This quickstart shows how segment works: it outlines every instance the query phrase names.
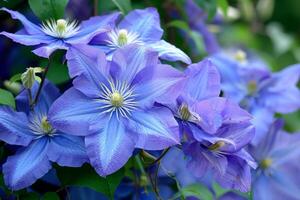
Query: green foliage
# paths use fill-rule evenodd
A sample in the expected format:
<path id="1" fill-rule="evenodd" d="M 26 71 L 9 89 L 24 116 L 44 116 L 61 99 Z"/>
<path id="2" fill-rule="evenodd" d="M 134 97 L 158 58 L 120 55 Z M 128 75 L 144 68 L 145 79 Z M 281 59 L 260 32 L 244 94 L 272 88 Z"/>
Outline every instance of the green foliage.
<path id="1" fill-rule="evenodd" d="M 207 12 L 208 16 L 208 20 L 212 20 L 215 15 L 217 11 L 217 0 L 195 0 L 196 3 L 203 9 Z"/>
<path id="2" fill-rule="evenodd" d="M 118 8 L 123 14 L 127 14 L 128 12 L 132 10 L 131 1 L 132 0 L 112 0 L 112 1 Z"/>
<path id="3" fill-rule="evenodd" d="M 16 105 L 15 106 L 15 101 L 14 97 L 12 93 L 6 90 L 2 89 L 0 89 L 0 104 L 5 105 L 7 105 L 15 109 Z"/>
<path id="4" fill-rule="evenodd" d="M 63 167 L 65 168 L 59 167 L 57 169 L 57 174 L 59 178 L 59 179 L 64 186 L 77 186 L 88 187 L 107 196 L 109 199 L 113 199 L 115 190 L 121 181 L 124 176 L 124 170 L 123 168 L 117 172 L 104 178 L 105 177 L 100 177 L 94 170 L 91 166 L 87 165 L 82 166 L 84 167 L 78 168 L 71 168 Z"/>
<path id="5" fill-rule="evenodd" d="M 54 192 L 47 192 L 43 197 L 42 199 L 45 200 L 59 200 L 59 196 Z"/>
<path id="6" fill-rule="evenodd" d="M 217 4 L 220 9 L 221 9 L 225 16 L 227 16 L 228 4 L 227 0 L 217 0 Z"/>
<path id="7" fill-rule="evenodd" d="M 173 199 L 171 200 L 180 198 L 182 195 L 186 200 L 186 198 L 191 196 L 196 197 L 202 200 L 209 200 L 213 199 L 213 195 L 205 186 L 198 184 L 193 184 L 186 187 L 182 188 L 181 189 L 181 190 L 171 198 Z"/>
<path id="8" fill-rule="evenodd" d="M 64 11 L 66 6 L 68 2 L 68 0 L 29 0 L 28 2 L 30 7 L 37 17 L 38 16 L 41 20 L 45 20 L 53 18 L 54 19 L 59 19 L 64 17 Z"/>

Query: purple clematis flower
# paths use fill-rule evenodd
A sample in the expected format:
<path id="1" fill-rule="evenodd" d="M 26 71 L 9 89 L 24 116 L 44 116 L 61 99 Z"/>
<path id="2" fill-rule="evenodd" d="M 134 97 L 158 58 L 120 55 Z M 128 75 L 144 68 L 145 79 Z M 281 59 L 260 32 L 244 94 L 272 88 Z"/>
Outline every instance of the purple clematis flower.
<path id="1" fill-rule="evenodd" d="M 253 191 L 253 199 L 265 200 L 270 199 L 278 200 L 285 199 L 289 199 L 294 200 L 299 199 L 300 190 L 299 183 L 299 166 L 300 152 L 299 148 L 300 142 L 300 133 L 291 134 L 287 133 L 282 130 L 283 124 L 283 120 L 276 120 L 270 127 L 268 134 L 263 137 L 259 144 L 255 147 L 250 148 L 251 152 L 255 159 L 259 163 L 259 167 L 253 173 L 253 181 L 252 185 Z"/>
<path id="2" fill-rule="evenodd" d="M 179 49 L 167 42 L 161 39 L 163 34 L 163 30 L 160 26 L 160 21 L 158 11 L 154 8 L 147 8 L 142 10 L 138 9 L 132 11 L 119 23 L 110 31 L 105 33 L 101 33 L 92 40 L 90 44 L 92 45 L 96 45 L 100 48 L 107 54 L 109 59 L 111 59 L 111 55 L 115 50 L 123 47 L 130 44 L 136 44 L 145 46 L 152 49 L 158 53 L 160 58 L 165 60 L 172 61 L 181 61 L 185 63 L 190 64 L 191 62 L 190 58 L 183 52 Z"/>
<path id="3" fill-rule="evenodd" d="M 78 167 L 89 160 L 88 159 L 84 146 L 84 140 L 79 137 L 66 134 L 54 128 L 48 118 L 48 110 L 53 102 L 59 95 L 58 89 L 48 82 L 46 82 L 44 86 L 39 100 L 33 111 L 29 111 L 28 93 L 25 91 L 21 92 L 17 99 L 17 108 L 18 112 L 8 107 L 4 106 L 0 106 L 0 139 L 10 144 L 17 145 L 23 145 L 17 151 L 15 155 L 8 157 L 6 162 L 3 166 L 4 182 L 13 190 L 18 190 L 29 186 L 48 172 L 51 168 L 51 162 L 55 162 L 62 166 Z M 37 83 L 33 90 L 33 95 L 37 92 Z"/>
<path id="4" fill-rule="evenodd" d="M 86 46 L 71 47 L 67 54 L 69 67 L 72 71 L 73 75 L 80 72 L 82 73 L 73 81 L 74 87 L 66 91 L 54 104 L 50 111 L 50 119 L 58 129 L 69 132 L 75 135 L 81 135 L 85 136 L 85 143 L 91 164 L 101 176 L 105 176 L 114 172 L 121 168 L 131 156 L 135 148 L 139 148 L 149 150 L 160 150 L 179 143 L 178 126 L 171 112 L 167 109 L 163 107 L 152 107 L 157 97 L 161 95 L 172 85 L 180 79 L 181 73 L 177 71 L 168 65 L 162 65 L 157 63 L 159 62 L 157 53 L 149 51 L 143 48 L 133 45 L 117 50 L 114 54 L 111 62 L 106 61 L 106 54 L 99 52 L 94 52 L 93 48 Z"/>
<path id="5" fill-rule="evenodd" d="M 190 66 L 185 72 L 186 78 L 184 81 L 183 92 L 177 100 L 176 105 L 169 105 L 175 115 L 180 127 L 180 132 L 183 139 L 184 139 L 183 150 L 188 158 L 188 168 L 198 177 L 205 175 L 207 171 L 212 171 L 217 182 L 224 187 L 236 189 L 244 192 L 249 191 L 251 183 L 250 167 L 257 167 L 252 158 L 243 148 L 250 142 L 254 135 L 254 128 L 250 121 L 252 119 L 250 114 L 243 110 L 238 105 L 218 96 L 220 92 L 220 78 L 217 70 L 210 60 L 205 60 L 201 62 Z"/>
<path id="6" fill-rule="evenodd" d="M 300 90 L 296 87 L 300 77 L 300 64 L 290 66 L 279 72 L 272 73 L 264 62 L 255 56 L 239 50 L 238 51 L 227 53 L 219 53 L 212 56 L 212 59 L 220 71 L 222 79 L 222 88 L 225 97 L 238 103 L 247 110 L 254 116 L 252 121 L 256 129 L 256 135 L 252 142 L 255 146 L 267 132 L 269 127 L 274 119 L 273 117 L 274 113 L 288 113 L 296 111 L 300 108 Z"/>
<path id="7" fill-rule="evenodd" d="M 80 24 L 76 21 L 71 21 L 63 19 L 55 20 L 51 20 L 44 22 L 39 25 L 36 25 L 32 23 L 24 16 L 18 12 L 6 9 L 7 8 L 1 8 L 1 10 L 8 12 L 13 18 L 21 21 L 24 27 L 23 29 L 15 33 L 1 32 L 0 34 L 5 36 L 9 38 L 18 43 L 29 46 L 35 46 L 39 47 L 32 52 L 39 56 L 48 58 L 51 54 L 53 52 L 58 49 L 63 49 L 67 50 L 71 45 L 78 44 L 86 44 L 90 42 L 94 36 L 100 33 L 107 31 L 109 28 L 111 23 L 113 23 L 119 15 L 119 13 L 109 14 L 111 15 L 93 17 L 88 20 L 80 22 Z"/>

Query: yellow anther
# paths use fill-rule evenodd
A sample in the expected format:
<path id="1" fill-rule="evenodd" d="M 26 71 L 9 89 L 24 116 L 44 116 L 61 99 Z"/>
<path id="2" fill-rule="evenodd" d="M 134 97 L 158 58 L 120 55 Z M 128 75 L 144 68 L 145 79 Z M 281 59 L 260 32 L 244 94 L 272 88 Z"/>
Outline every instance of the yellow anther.
<path id="1" fill-rule="evenodd" d="M 123 104 L 124 99 L 123 98 L 121 94 L 117 92 L 113 92 L 111 95 L 111 99 L 110 100 L 112 105 L 116 107 L 121 107 Z"/>
<path id="2" fill-rule="evenodd" d="M 63 19 L 59 19 L 56 21 L 57 27 L 57 31 L 61 33 L 65 31 L 67 26 L 67 21 Z"/>
<path id="3" fill-rule="evenodd" d="M 273 159 L 267 158 L 263 159 L 260 163 L 260 165 L 262 169 L 266 169 L 270 167 L 271 166 L 273 161 L 271 160 Z"/>
<path id="4" fill-rule="evenodd" d="M 223 141 L 219 141 L 209 146 L 208 149 L 213 151 L 217 150 L 225 145 L 225 142 Z"/>
<path id="5" fill-rule="evenodd" d="M 186 121 L 190 119 L 191 115 L 190 111 L 189 110 L 187 105 L 183 105 L 179 108 L 181 109 L 179 110 L 181 118 Z"/>
<path id="6" fill-rule="evenodd" d="M 52 126 L 50 125 L 47 119 L 47 117 L 43 117 L 41 121 L 41 126 L 44 133 L 48 134 L 52 132 L 53 130 Z"/>
<path id="7" fill-rule="evenodd" d="M 128 31 L 125 29 L 121 29 L 120 31 L 119 29 L 118 36 L 118 44 L 121 46 L 123 46 L 127 44 L 128 42 Z"/>
<path id="8" fill-rule="evenodd" d="M 239 50 L 235 53 L 234 58 L 238 61 L 242 62 L 246 61 L 247 57 L 246 53 L 244 51 L 240 50 Z"/>

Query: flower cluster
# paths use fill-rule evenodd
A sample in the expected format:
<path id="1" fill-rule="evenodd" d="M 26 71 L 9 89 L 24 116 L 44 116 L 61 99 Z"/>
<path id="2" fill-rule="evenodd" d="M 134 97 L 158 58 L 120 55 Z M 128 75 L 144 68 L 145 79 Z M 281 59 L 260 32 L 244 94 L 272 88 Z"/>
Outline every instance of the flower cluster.
<path id="1" fill-rule="evenodd" d="M 18 12 L 2 8 L 14 18 L 22 22 L 24 28 L 16 33 L 1 32 L 0 34 L 24 45 L 38 47 L 33 51 L 37 56 L 49 58 L 57 49 L 65 49 L 69 75 L 72 79 L 72 86 L 61 95 L 56 87 L 45 78 L 47 70 L 32 71 L 29 82 L 16 98 L 17 106 L 16 111 L 7 106 L 0 106 L 0 139 L 8 144 L 20 146 L 14 156 L 9 156 L 3 167 L 4 181 L 9 188 L 16 190 L 28 187 L 51 170 L 51 163 L 56 163 L 61 166 L 79 167 L 84 163 L 89 163 L 101 177 L 105 177 L 121 169 L 135 153 L 173 149 L 162 159 L 163 167 L 175 175 L 183 184 L 192 173 L 191 180 L 202 182 L 207 175 L 223 187 L 244 192 L 250 191 L 252 183 L 257 199 L 264 199 L 265 192 L 260 192 L 262 185 L 273 183 L 268 174 L 276 174 L 276 170 L 281 170 L 276 163 L 282 163 L 281 156 L 285 154 L 292 158 L 299 156 L 295 149 L 297 144 L 284 147 L 285 138 L 281 140 L 283 144 L 277 144 L 274 135 L 284 134 L 288 145 L 291 137 L 281 131 L 281 121 L 274 121 L 276 113 L 286 113 L 298 110 L 300 106 L 300 92 L 297 87 L 300 71 L 300 65 L 295 65 L 277 73 L 272 73 L 260 59 L 241 50 L 222 50 L 204 25 L 204 19 L 190 25 L 203 35 L 210 55 L 202 61 L 192 64 L 190 58 L 181 50 L 162 39 L 163 31 L 160 25 L 159 15 L 155 8 L 150 8 L 133 10 L 121 19 L 121 13 L 116 13 L 94 17 L 80 23 L 65 19 L 51 20 L 35 25 Z M 186 8 L 194 12 L 189 12 L 190 18 L 195 18 L 204 14 L 192 1 L 187 1 Z M 165 60 L 170 62 L 181 61 L 183 66 L 188 64 L 182 72 L 168 64 L 163 64 Z M 36 73 L 44 72 L 43 80 L 37 80 Z M 251 182 L 251 171 L 255 181 Z M 273 151 L 275 145 L 281 146 Z M 283 191 L 277 195 L 285 196 Z M 290 184 L 290 180 L 281 179 Z M 163 176 L 163 170 L 159 173 Z"/>

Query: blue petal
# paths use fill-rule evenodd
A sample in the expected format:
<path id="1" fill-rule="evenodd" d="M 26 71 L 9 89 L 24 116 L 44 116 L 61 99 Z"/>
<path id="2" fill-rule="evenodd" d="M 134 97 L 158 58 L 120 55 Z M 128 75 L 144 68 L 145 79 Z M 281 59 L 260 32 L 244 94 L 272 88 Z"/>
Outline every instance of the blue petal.
<path id="1" fill-rule="evenodd" d="M 127 45 L 127 46 L 114 52 L 111 65 L 111 74 L 116 80 L 120 81 L 124 81 L 128 83 L 131 83 L 139 72 L 140 72 L 147 67 L 155 66 L 159 62 L 157 53 L 148 50 L 142 46 L 134 45 Z"/>
<path id="2" fill-rule="evenodd" d="M 1 32 L 0 35 L 3 35 L 11 39 L 15 42 L 25 45 L 32 46 L 42 44 L 48 44 L 56 41 L 56 39 L 46 35 L 32 35 L 16 34 L 5 32 Z"/>
<path id="3" fill-rule="evenodd" d="M 58 41 L 54 41 L 47 45 L 43 45 L 40 47 L 32 51 L 32 52 L 41 57 L 48 58 L 49 58 L 51 54 L 55 51 L 59 49 L 62 50 L 66 50 L 68 49 L 68 45 L 64 42 L 61 40 L 56 40 Z"/>
<path id="4" fill-rule="evenodd" d="M 83 138 L 76 136 L 68 135 L 59 133 L 59 134 L 52 137 L 51 138 L 48 149 L 47 155 L 49 159 L 50 160 L 57 163 L 62 166 L 79 167 L 84 163 L 89 161 L 88 160 L 88 159 L 84 144 L 84 142 Z"/>
<path id="5" fill-rule="evenodd" d="M 66 43 L 73 44 L 87 44 L 97 35 L 109 30 L 110 27 L 114 25 L 115 21 L 119 18 L 120 13 L 116 12 L 108 15 L 92 17 L 88 20 L 84 21 L 80 24 L 80 29 L 77 34 L 72 37 L 65 39 Z"/>
<path id="6" fill-rule="evenodd" d="M 153 43 L 152 43 L 147 46 L 158 52 L 160 58 L 164 60 L 173 61 L 181 61 L 187 64 L 191 64 L 191 60 L 190 59 L 184 52 L 173 45 L 163 40 L 160 40 L 160 41 Z"/>
<path id="7" fill-rule="evenodd" d="M 17 19 L 24 25 L 24 29 L 25 29 L 27 33 L 32 34 L 45 34 L 40 30 L 42 29 L 38 26 L 32 23 L 25 17 L 21 14 L 19 12 L 10 10 L 5 8 L 1 8 L 0 10 L 5 11 L 9 13 L 13 19 Z"/>
<path id="8" fill-rule="evenodd" d="M 18 190 L 29 186 L 44 175 L 51 169 L 51 165 L 48 159 L 46 154 L 48 147 L 48 142 L 47 138 L 43 138 L 34 141 L 27 147 L 21 149 L 13 156 L 8 157 L 7 161 L 3 166 L 4 179 L 7 186 L 13 190 Z"/>
<path id="9" fill-rule="evenodd" d="M 206 98 L 215 97 L 219 96 L 220 92 L 220 77 L 219 73 L 217 69 L 209 59 L 207 59 L 198 63 L 190 65 L 185 72 L 188 78 L 187 89 L 187 93 L 193 98 L 197 100 L 206 99 Z"/>
<path id="10" fill-rule="evenodd" d="M 91 164 L 95 169 L 99 175 L 104 176 L 108 175 L 113 173 L 125 165 L 125 164 L 131 156 L 134 149 L 135 141 L 132 133 L 126 131 L 123 123 L 113 114 L 110 119 L 108 117 L 106 123 L 103 129 L 96 133 L 92 135 L 87 136 L 85 139 L 88 155 L 90 159 Z"/>
<path id="11" fill-rule="evenodd" d="M 137 75 L 134 80 L 134 84 L 135 92 L 137 95 L 136 99 L 139 101 L 141 107 L 152 106 L 155 101 L 170 103 L 168 100 L 174 99 L 178 96 L 181 91 L 178 91 L 178 84 L 183 81 L 182 73 L 172 67 L 168 65 L 163 65 L 159 64 L 159 65 L 147 67 L 138 74 Z"/>
<path id="12" fill-rule="evenodd" d="M 108 71 L 105 56 L 105 54 L 99 49 L 98 48 L 86 45 L 75 45 L 77 46 L 72 46 L 68 51 L 66 57 L 68 61 L 68 65 L 70 77 L 75 77 L 80 75 L 84 73 L 89 78 L 97 85 L 100 81 L 105 81 L 105 78 L 103 78 L 103 75 L 106 75 Z"/>
<path id="13" fill-rule="evenodd" d="M 49 121 L 53 126 L 53 127 L 58 129 L 66 133 L 77 135 L 85 135 L 89 134 L 89 123 L 92 119 L 96 119 L 99 117 L 101 110 L 100 108 L 102 104 L 92 99 L 88 98 L 80 92 L 73 88 L 69 88 L 59 99 L 58 98 L 50 108 L 48 117 Z"/>
<path id="14" fill-rule="evenodd" d="M 13 111 L 10 107 L 2 106 L 0 108 L 0 139 L 6 142 L 7 143 L 15 145 L 22 145 L 26 146 L 31 142 L 34 137 L 34 136 L 30 131 L 28 128 L 28 119 L 25 113 Z"/>
<path id="15" fill-rule="evenodd" d="M 218 174 L 217 173 L 215 177 L 217 181 L 221 186 L 225 188 L 234 189 L 238 190 L 242 192 L 249 192 L 251 185 L 251 177 L 250 168 L 245 161 L 233 156 L 227 156 L 228 161 L 228 165 L 226 169 L 226 171 L 223 175 Z"/>
<path id="16" fill-rule="evenodd" d="M 178 125 L 172 114 L 168 109 L 164 108 L 152 108 L 151 111 L 146 111 L 142 112 L 138 111 L 133 112 L 130 120 L 128 121 L 127 125 L 130 131 L 138 135 L 138 139 L 135 147 L 150 150 L 160 150 L 168 147 L 174 145 L 179 144 L 179 140 Z"/>
<path id="17" fill-rule="evenodd" d="M 143 10 L 137 9 L 133 11 L 132 11 L 127 15 L 125 17 L 120 23 L 119 25 L 119 29 L 126 29 L 131 32 L 137 33 L 142 41 L 147 43 L 148 42 L 155 42 L 161 39 L 162 35 L 163 35 L 163 31 L 160 26 L 160 22 L 159 15 L 156 9 L 154 8 L 147 8 Z"/>

